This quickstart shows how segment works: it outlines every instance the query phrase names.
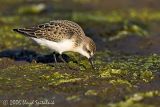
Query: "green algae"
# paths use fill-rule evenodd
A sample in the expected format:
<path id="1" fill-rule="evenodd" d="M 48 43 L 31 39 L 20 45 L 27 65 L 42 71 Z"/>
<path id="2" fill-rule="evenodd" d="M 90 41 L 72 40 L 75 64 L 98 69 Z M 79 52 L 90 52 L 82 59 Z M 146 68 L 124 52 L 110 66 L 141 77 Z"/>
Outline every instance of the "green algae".
<path id="1" fill-rule="evenodd" d="M 143 81 L 148 82 L 154 78 L 154 77 L 151 71 L 143 71 L 140 76 L 141 79 L 143 79 Z"/>
<path id="2" fill-rule="evenodd" d="M 13 85 L 15 87 L 21 87 L 25 84 L 23 83 L 27 83 L 26 85 L 27 87 L 29 83 L 30 84 L 35 83 L 33 82 L 37 79 L 38 80 L 37 76 L 38 77 L 39 76 L 34 75 L 34 73 L 40 74 L 41 70 L 44 71 L 51 70 L 54 68 L 50 67 L 49 67 L 43 64 L 31 64 L 33 65 L 29 64 L 25 64 L 27 65 L 19 66 L 15 66 L 17 65 L 9 67 L 2 70 L 1 71 L 1 81 L 0 86 L 4 87 L 8 85 Z M 5 86 L 3 86 L 4 85 L 5 83 Z"/>
<path id="3" fill-rule="evenodd" d="M 100 72 L 99 77 L 102 78 L 110 78 L 111 76 L 110 72 L 106 71 L 108 70 L 104 70 Z"/>
<path id="4" fill-rule="evenodd" d="M 66 100 L 71 101 L 79 101 L 80 100 L 80 96 L 72 95 L 74 96 L 70 96 L 66 98 Z"/>
<path id="5" fill-rule="evenodd" d="M 46 7 L 46 5 L 41 3 L 41 4 L 34 5 L 24 6 L 19 8 L 17 13 L 22 14 L 38 14 L 44 11 Z"/>
<path id="6" fill-rule="evenodd" d="M 85 93 L 86 96 L 96 96 L 98 94 L 96 90 L 87 90 Z"/>
<path id="7" fill-rule="evenodd" d="M 84 21 L 88 20 L 97 21 L 102 21 L 113 22 L 111 23 L 115 22 L 119 22 L 124 20 L 125 19 L 135 19 L 139 20 L 138 19 L 142 21 L 142 22 L 145 21 L 151 21 L 160 20 L 160 15 L 159 11 L 154 11 L 150 9 L 143 9 L 140 11 L 139 11 L 135 9 L 130 9 L 124 12 L 125 11 L 122 11 L 114 10 L 107 13 L 107 12 L 96 11 L 88 12 L 73 12 L 72 18 L 77 21 L 80 20 Z M 137 30 L 137 27 L 136 28 Z"/>
<path id="8" fill-rule="evenodd" d="M 147 82 L 151 81 L 154 77 L 153 71 L 154 72 L 156 72 L 152 69 L 148 69 L 151 68 L 153 68 L 154 65 L 152 64 L 155 62 L 151 62 L 149 61 L 150 64 L 148 64 L 147 60 L 151 60 L 152 57 L 154 59 L 152 55 L 147 58 L 141 57 L 143 58 L 139 57 L 133 57 L 129 58 L 128 56 L 127 60 L 129 61 L 126 62 L 125 58 L 121 60 L 117 59 L 112 61 L 112 62 L 101 69 L 100 68 L 99 77 L 102 78 L 109 78 L 107 79 L 112 78 L 119 79 L 119 77 L 121 78 L 125 77 L 125 80 L 129 81 L 129 83 L 132 82 L 130 83 L 134 82 L 133 83 L 137 81 L 142 81 Z M 158 58 L 157 63 L 159 63 L 159 59 Z M 140 66 L 137 66 L 138 65 Z M 131 78 L 128 78 L 129 77 Z M 121 79 L 120 80 L 121 82 Z"/>
<path id="9" fill-rule="evenodd" d="M 123 101 L 116 104 L 109 104 L 109 106 L 107 107 L 136 107 L 134 106 L 139 107 L 155 107 L 151 105 L 142 104 L 144 103 L 140 104 L 142 103 L 139 102 L 146 98 L 150 97 L 159 96 L 159 94 L 160 96 L 159 91 L 155 90 L 157 91 L 151 91 L 143 93 L 137 93 L 130 97 L 125 100 L 127 101 Z"/>
<path id="10" fill-rule="evenodd" d="M 123 85 L 128 85 L 128 87 L 132 87 L 132 85 L 129 81 L 120 79 L 116 80 L 110 80 L 109 83 L 110 83 L 116 86 L 116 85 L 120 85 L 125 84 Z"/>
<path id="11" fill-rule="evenodd" d="M 45 80 L 49 81 L 48 85 L 55 86 L 67 83 L 72 83 L 77 82 L 81 80 L 81 78 L 75 78 L 71 76 L 71 75 L 66 73 L 62 74 L 58 72 L 54 72 L 52 75 L 48 76 L 43 75 L 42 78 L 47 79 Z"/>
<path id="12" fill-rule="evenodd" d="M 130 93 L 137 88 L 139 84 L 147 84 L 148 82 L 152 82 L 152 80 L 154 80 L 156 74 L 153 73 L 158 69 L 153 69 L 152 69 L 155 64 L 156 64 L 159 69 L 159 65 L 157 65 L 160 61 L 159 56 L 155 55 L 151 55 L 146 57 L 138 56 L 133 56 L 113 57 L 112 55 L 112 59 L 110 63 L 106 64 L 102 61 L 103 65 L 97 65 L 95 66 L 99 66 L 96 72 L 90 71 L 90 68 L 86 68 L 86 69 L 79 72 L 75 71 L 73 72 L 75 73 L 66 72 L 68 71 L 62 72 L 58 71 L 53 73 L 50 75 L 43 75 L 41 78 L 45 80 L 48 84 L 48 86 L 51 86 L 55 91 L 56 89 L 56 93 L 66 92 L 68 93 L 72 93 L 72 95 L 65 98 L 69 101 L 78 101 L 82 100 L 80 96 L 82 96 L 81 94 L 77 94 L 77 92 L 83 93 L 86 96 L 96 96 L 102 98 L 100 99 L 105 99 L 106 96 L 110 96 L 112 99 L 111 95 L 115 93 L 121 93 L 123 97 L 123 95 L 120 90 L 123 89 L 124 93 Z M 128 106 L 142 106 L 146 104 L 136 103 L 130 103 L 130 101 L 127 101 L 123 103 L 118 103 L 114 105 L 110 104 L 107 106 L 116 107 L 121 106 L 123 105 L 127 107 Z M 100 88 L 92 89 L 92 88 L 94 87 L 98 87 Z M 77 63 L 71 62 L 74 63 L 75 66 L 77 66 Z M 87 88 L 92 87 L 91 90 Z M 147 61 L 151 64 L 146 64 L 144 63 L 149 63 Z M 85 58 L 81 61 L 86 60 Z M 105 87 L 106 85 L 110 87 Z M 70 87 L 65 87 L 67 86 L 72 86 Z M 141 66 L 141 64 L 144 64 L 144 65 Z M 126 59 L 128 60 L 126 63 Z M 77 95 L 73 95 L 73 93 L 75 94 Z M 140 67 L 136 66 L 139 65 Z M 100 83 L 101 80 L 101 85 Z M 70 85 L 73 84 L 75 85 Z M 104 87 L 106 88 L 101 88 Z"/>

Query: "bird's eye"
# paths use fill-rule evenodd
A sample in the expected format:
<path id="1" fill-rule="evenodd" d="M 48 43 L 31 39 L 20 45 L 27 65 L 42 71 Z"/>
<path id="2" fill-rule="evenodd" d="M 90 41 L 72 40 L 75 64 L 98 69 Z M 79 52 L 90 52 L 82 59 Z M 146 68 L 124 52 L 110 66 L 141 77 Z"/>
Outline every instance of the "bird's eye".
<path id="1" fill-rule="evenodd" d="M 90 53 L 92 52 L 88 50 L 87 49 L 87 53 L 91 54 Z"/>

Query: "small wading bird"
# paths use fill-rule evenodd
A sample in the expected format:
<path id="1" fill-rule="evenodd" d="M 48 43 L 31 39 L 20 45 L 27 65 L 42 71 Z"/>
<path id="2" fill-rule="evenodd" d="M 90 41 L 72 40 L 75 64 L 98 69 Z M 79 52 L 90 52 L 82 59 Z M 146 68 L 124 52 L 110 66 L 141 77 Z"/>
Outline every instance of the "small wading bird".
<path id="1" fill-rule="evenodd" d="M 62 53 L 68 51 L 77 52 L 86 57 L 87 57 L 92 67 L 93 67 L 94 69 L 92 60 L 94 53 L 95 55 L 96 47 L 96 46 L 94 42 L 91 38 L 87 37 L 81 27 L 76 23 L 71 21 L 65 20 L 53 20 L 55 21 L 50 21 L 50 22 L 27 28 L 23 28 L 13 29 L 13 30 L 30 38 L 35 41 L 39 44 L 44 46 L 54 51 L 55 52 L 57 52 L 60 54 L 60 58 L 64 63 L 65 61 L 62 57 Z M 56 63 L 57 63 L 57 60 L 54 52 L 54 58 Z"/>

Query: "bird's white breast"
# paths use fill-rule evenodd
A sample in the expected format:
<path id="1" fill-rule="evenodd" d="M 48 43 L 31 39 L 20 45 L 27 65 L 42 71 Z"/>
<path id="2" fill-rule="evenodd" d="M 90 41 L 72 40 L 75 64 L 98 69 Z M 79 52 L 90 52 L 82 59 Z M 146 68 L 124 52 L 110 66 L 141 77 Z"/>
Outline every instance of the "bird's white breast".
<path id="1" fill-rule="evenodd" d="M 70 40 L 69 39 L 58 42 L 56 42 L 44 39 L 45 38 L 37 38 L 39 39 L 35 38 L 32 38 L 33 40 L 37 42 L 37 43 L 46 47 L 57 52 L 61 54 L 63 52 L 68 51 L 72 51 L 73 47 L 73 42 Z"/>

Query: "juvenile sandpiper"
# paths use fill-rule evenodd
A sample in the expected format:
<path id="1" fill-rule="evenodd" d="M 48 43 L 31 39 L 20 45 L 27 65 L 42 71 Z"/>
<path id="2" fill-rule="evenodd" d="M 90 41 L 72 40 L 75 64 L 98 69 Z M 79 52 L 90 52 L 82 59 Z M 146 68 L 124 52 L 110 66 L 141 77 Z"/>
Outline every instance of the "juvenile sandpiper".
<path id="1" fill-rule="evenodd" d="M 90 63 L 92 66 L 93 68 L 92 58 L 95 53 L 96 49 L 96 46 L 94 42 L 91 38 L 87 37 L 81 27 L 76 23 L 71 21 L 65 20 L 54 20 L 47 23 L 42 24 L 35 26 L 26 28 L 22 28 L 14 29 L 13 30 L 26 36 L 37 42 L 37 43 L 46 47 L 60 54 L 60 57 L 63 62 L 65 62 L 63 58 L 62 57 L 62 53 L 68 51 L 77 52 L 84 56 L 88 58 Z M 56 63 L 57 61 L 54 53 L 54 58 Z"/>

